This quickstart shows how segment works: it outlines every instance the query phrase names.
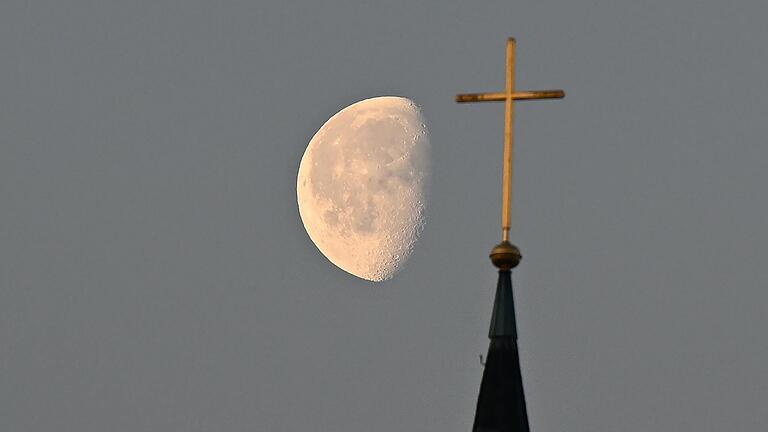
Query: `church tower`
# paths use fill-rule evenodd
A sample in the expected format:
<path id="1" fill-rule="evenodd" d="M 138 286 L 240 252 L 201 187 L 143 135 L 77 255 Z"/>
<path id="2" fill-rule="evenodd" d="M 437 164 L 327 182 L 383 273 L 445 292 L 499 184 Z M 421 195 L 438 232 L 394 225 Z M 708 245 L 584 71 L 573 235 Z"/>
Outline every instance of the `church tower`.
<path id="1" fill-rule="evenodd" d="M 517 341 L 517 332 L 511 276 L 511 271 L 520 263 L 521 257 L 519 249 L 509 242 L 510 220 L 512 197 L 513 137 L 514 100 L 560 99 L 566 96 L 562 90 L 515 91 L 515 67 L 516 41 L 511 37 L 507 42 L 506 59 L 506 92 L 462 94 L 456 96 L 456 102 L 505 102 L 505 133 L 503 163 L 502 222 L 502 241 L 492 249 L 490 256 L 492 262 L 498 269 L 499 276 L 496 291 L 489 333 L 490 343 L 480 388 L 473 428 L 473 432 L 530 432 Z"/>

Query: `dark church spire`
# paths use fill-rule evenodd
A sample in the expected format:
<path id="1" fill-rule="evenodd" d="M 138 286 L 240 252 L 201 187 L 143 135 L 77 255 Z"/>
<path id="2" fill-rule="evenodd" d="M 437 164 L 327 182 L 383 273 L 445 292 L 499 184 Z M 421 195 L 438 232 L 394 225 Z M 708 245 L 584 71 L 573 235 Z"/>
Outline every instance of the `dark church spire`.
<path id="1" fill-rule="evenodd" d="M 508 242 L 503 242 L 494 248 L 491 254 L 492 261 L 500 269 L 489 333 L 490 342 L 478 399 L 473 432 L 529 432 L 529 428 L 517 344 L 517 336 L 511 275 L 511 269 L 520 262 L 520 251 Z"/>

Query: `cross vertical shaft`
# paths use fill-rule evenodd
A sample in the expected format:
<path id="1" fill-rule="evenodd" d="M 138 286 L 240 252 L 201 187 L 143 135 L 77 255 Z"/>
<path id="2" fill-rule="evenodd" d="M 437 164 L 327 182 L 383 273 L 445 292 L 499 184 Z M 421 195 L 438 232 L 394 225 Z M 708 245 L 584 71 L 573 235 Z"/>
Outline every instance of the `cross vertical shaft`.
<path id="1" fill-rule="evenodd" d="M 506 51 L 506 80 L 504 149 L 503 184 L 502 215 L 502 241 L 509 241 L 510 220 L 512 199 L 513 139 L 514 105 L 512 96 L 515 89 L 515 65 L 516 43 L 515 38 L 509 38 L 507 42 Z"/>

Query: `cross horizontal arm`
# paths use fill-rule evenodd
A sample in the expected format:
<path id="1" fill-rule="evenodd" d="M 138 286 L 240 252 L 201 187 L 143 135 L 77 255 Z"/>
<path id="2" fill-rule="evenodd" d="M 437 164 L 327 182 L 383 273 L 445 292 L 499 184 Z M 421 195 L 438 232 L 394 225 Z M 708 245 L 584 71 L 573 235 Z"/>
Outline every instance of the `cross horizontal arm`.
<path id="1" fill-rule="evenodd" d="M 515 92 L 511 95 L 513 100 L 557 99 L 563 99 L 566 93 L 562 90 L 536 90 L 534 91 L 527 91 Z M 504 92 L 495 92 L 493 93 L 480 93 L 458 94 L 456 97 L 456 102 L 460 103 L 477 102 L 502 102 L 506 100 L 507 94 Z"/>

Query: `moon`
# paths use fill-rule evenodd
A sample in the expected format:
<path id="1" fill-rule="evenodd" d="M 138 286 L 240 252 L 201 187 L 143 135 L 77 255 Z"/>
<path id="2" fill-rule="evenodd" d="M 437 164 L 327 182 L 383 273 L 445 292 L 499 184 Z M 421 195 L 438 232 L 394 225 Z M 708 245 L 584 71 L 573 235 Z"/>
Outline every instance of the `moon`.
<path id="1" fill-rule="evenodd" d="M 406 263 L 425 224 L 425 213 L 430 174 L 430 143 L 428 129 L 420 108 L 408 98 L 388 96 L 368 99 L 349 105 L 330 118 L 311 139 L 300 163 L 297 181 L 297 197 L 300 216 L 308 235 L 321 252 L 336 266 L 357 277 L 376 282 L 392 278 Z"/>

